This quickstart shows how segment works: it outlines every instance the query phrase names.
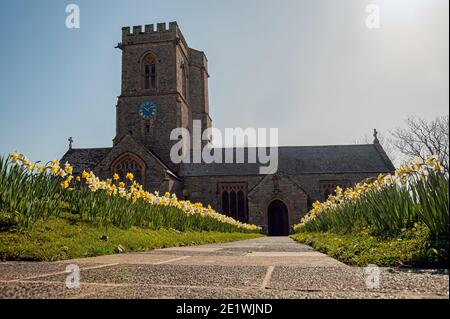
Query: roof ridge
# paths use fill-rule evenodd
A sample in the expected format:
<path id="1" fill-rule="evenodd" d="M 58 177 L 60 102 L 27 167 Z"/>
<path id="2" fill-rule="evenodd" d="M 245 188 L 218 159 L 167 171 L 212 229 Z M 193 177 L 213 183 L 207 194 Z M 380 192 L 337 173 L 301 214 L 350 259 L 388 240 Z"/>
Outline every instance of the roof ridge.
<path id="1" fill-rule="evenodd" d="M 279 148 L 277 149 L 284 148 L 321 148 L 348 147 L 353 147 L 370 146 L 374 146 L 374 144 L 368 143 L 366 144 L 347 144 L 327 145 L 307 145 L 295 146 L 291 145 L 285 146 L 251 146 L 231 147 L 212 147 L 215 149 L 221 149 L 225 150 L 230 149 L 240 149 L 261 148 Z M 192 148 L 191 151 L 193 151 Z"/>
<path id="2" fill-rule="evenodd" d="M 101 150 L 112 149 L 112 147 L 105 147 L 103 148 L 71 148 L 69 151 L 87 150 Z"/>

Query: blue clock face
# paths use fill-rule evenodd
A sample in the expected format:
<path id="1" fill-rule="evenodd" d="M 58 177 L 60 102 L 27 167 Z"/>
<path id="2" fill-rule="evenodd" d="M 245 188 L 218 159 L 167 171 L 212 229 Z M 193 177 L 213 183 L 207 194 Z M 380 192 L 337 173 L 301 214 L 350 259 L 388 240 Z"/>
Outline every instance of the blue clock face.
<path id="1" fill-rule="evenodd" d="M 155 103 L 148 101 L 144 101 L 146 102 L 142 103 L 139 109 L 139 115 L 144 119 L 148 120 L 152 118 L 156 112 L 156 107 Z"/>

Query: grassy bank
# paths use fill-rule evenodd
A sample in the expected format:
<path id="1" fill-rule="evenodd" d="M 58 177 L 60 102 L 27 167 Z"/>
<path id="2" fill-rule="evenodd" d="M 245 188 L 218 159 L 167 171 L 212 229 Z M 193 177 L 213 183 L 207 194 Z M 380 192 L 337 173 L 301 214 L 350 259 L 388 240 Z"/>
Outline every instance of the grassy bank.
<path id="1" fill-rule="evenodd" d="M 114 174 L 112 178 L 104 180 L 99 179 L 94 173 L 85 171 L 80 175 L 73 175 L 73 167 L 68 163 L 62 165 L 56 160 L 46 164 L 32 163 L 21 154 L 15 153 L 6 158 L 0 157 L 0 218 L 5 219 L 12 219 L 16 225 L 22 229 L 31 229 L 36 222 L 53 217 L 57 217 L 64 212 L 72 212 L 78 214 L 82 220 L 91 223 L 95 223 L 102 226 L 113 225 L 122 229 L 137 227 L 154 229 L 173 228 L 182 231 L 260 232 L 259 226 L 246 224 L 217 212 L 209 204 L 206 208 L 202 203 L 192 203 L 188 200 L 179 200 L 175 194 L 166 193 L 162 196 L 158 192 L 152 193 L 145 190 L 134 178 L 133 173 L 127 173 L 123 180 L 118 174 Z"/>
<path id="2" fill-rule="evenodd" d="M 429 241 L 429 229 L 425 226 L 416 225 L 418 226 L 408 230 L 404 230 L 398 235 L 394 237 L 379 237 L 371 235 L 367 230 L 363 230 L 346 234 L 329 232 L 303 232 L 295 234 L 291 236 L 294 240 L 311 246 L 319 251 L 350 265 L 357 266 L 365 266 L 369 264 L 374 264 L 384 267 L 393 267 L 406 266 L 426 268 L 448 268 L 448 246 L 444 243 L 440 247 L 438 243 L 431 244 Z"/>
<path id="3" fill-rule="evenodd" d="M 337 187 L 333 195 L 329 196 L 325 202 L 315 202 L 312 208 L 299 224 L 294 226 L 295 232 L 294 239 L 311 245 L 315 248 L 348 264 L 362 266 L 369 264 L 376 264 L 380 266 L 398 266 L 404 264 L 423 267 L 448 267 L 449 233 L 449 202 L 448 173 L 433 155 L 425 161 L 414 161 L 398 168 L 395 173 L 386 175 L 380 174 L 377 179 L 367 179 L 346 190 Z"/>
<path id="4" fill-rule="evenodd" d="M 117 173 L 111 179 L 101 180 L 91 172 L 84 171 L 80 176 L 71 175 L 73 170 L 69 163 L 62 165 L 56 160 L 46 164 L 32 163 L 21 154 L 15 153 L 6 158 L 0 156 L 0 260 L 51 261 L 118 253 L 143 251 L 157 248 L 242 240 L 259 237 L 259 227 L 243 223 L 218 213 L 210 206 L 205 207 L 200 203 L 180 200 L 173 194 L 150 193 L 137 183 L 132 173 L 127 173 L 123 180 Z"/>
<path id="5" fill-rule="evenodd" d="M 299 232 L 330 231 L 340 233 L 350 233 L 366 227 L 371 229 L 372 234 L 383 236 L 396 236 L 405 228 L 411 228 L 417 221 L 427 226 L 430 232 L 430 236 L 436 238 L 449 238 L 449 201 L 448 174 L 434 157 L 430 157 L 426 162 L 413 162 L 397 169 L 394 175 L 386 175 L 380 174 L 376 180 L 370 179 L 364 180 L 353 187 L 344 190 L 339 187 L 335 190 L 334 195 L 330 195 L 324 203 L 315 202 L 312 209 L 294 229 Z"/>
<path id="6" fill-rule="evenodd" d="M 202 231 L 179 231 L 172 229 L 153 230 L 134 227 L 123 229 L 114 226 L 106 227 L 98 227 L 92 224 L 81 221 L 78 215 L 64 214 L 58 218 L 53 217 L 45 221 L 38 221 L 32 229 L 21 231 L 0 231 L 0 260 L 52 261 L 83 257 L 95 256 L 119 253 L 118 246 L 126 252 L 138 252 L 158 248 L 210 243 L 225 242 L 255 238 L 262 235 L 252 233 L 241 233 L 235 232 L 231 233 Z M 102 236 L 108 236 L 107 240 L 102 240 Z"/>

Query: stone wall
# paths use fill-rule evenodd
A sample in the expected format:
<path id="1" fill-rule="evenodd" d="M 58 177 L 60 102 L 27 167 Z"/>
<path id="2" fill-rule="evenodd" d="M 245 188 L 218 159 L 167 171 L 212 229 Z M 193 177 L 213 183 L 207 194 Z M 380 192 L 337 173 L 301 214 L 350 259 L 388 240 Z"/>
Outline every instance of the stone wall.
<path id="1" fill-rule="evenodd" d="M 322 181 L 343 181 L 352 185 L 366 178 L 377 176 L 372 173 L 366 173 L 350 174 L 346 173 L 338 174 L 307 174 L 287 175 L 281 173 L 276 174 L 277 182 L 274 182 L 273 175 L 213 176 L 184 177 L 183 191 L 189 193 L 191 202 L 201 202 L 205 205 L 210 205 L 220 212 L 221 210 L 221 195 L 218 191 L 218 185 L 221 183 L 238 183 L 242 182 L 247 184 L 249 222 L 263 227 L 263 231 L 267 231 L 267 208 L 272 201 L 278 199 L 285 203 L 288 208 L 289 222 L 290 227 L 299 222 L 302 217 L 308 212 L 308 205 L 317 200 L 322 201 L 325 199 L 320 186 Z M 276 188 L 274 184 L 278 184 Z"/>

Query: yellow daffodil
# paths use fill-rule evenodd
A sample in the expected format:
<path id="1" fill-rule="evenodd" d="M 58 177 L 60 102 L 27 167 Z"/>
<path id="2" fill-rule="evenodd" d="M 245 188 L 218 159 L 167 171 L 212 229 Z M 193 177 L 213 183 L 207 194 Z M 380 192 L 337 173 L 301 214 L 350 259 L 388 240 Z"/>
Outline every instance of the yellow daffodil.
<path id="1" fill-rule="evenodd" d="M 85 179 L 89 178 L 90 176 L 90 174 L 84 170 L 83 170 L 82 174 L 82 178 Z"/>
<path id="2" fill-rule="evenodd" d="M 64 166 L 64 171 L 65 169 L 66 174 L 70 174 L 68 175 L 72 174 L 73 170 L 72 166 L 68 163 L 66 162 Z"/>
<path id="3" fill-rule="evenodd" d="M 67 189 L 69 186 L 69 182 L 66 180 L 65 180 L 61 182 L 61 186 L 63 189 Z"/>
<path id="4" fill-rule="evenodd" d="M 49 166 L 38 166 L 33 164 L 20 153 L 9 154 L 12 162 L 17 162 L 29 171 L 34 171 L 37 167 L 38 173 L 44 173 L 48 168 L 52 175 L 63 179 L 60 183 L 61 188 L 73 191 L 75 188 L 69 188 L 71 181 L 75 178 L 78 183 L 83 179 L 87 187 L 93 192 L 100 190 L 104 190 L 110 196 L 117 196 L 124 198 L 133 202 L 140 201 L 154 205 L 178 208 L 187 215 L 191 215 L 196 214 L 202 216 L 209 216 L 221 222 L 231 224 L 237 227 L 253 230 L 259 230 L 261 227 L 242 223 L 231 218 L 218 213 L 209 205 L 204 208 L 202 203 L 192 203 L 188 201 L 179 200 L 175 194 L 171 194 L 167 192 L 161 197 L 157 191 L 153 194 L 144 190 L 142 186 L 134 179 L 134 175 L 131 173 L 126 174 L 126 179 L 132 181 L 131 185 L 127 188 L 125 183 L 121 181 L 118 174 L 114 174 L 112 179 L 101 180 L 92 172 L 83 171 L 81 176 L 73 177 L 73 169 L 71 165 L 66 162 L 62 169 L 58 160 L 53 160 Z M 118 181 L 117 185 L 112 181 Z"/>
<path id="5" fill-rule="evenodd" d="M 9 156 L 11 159 L 13 163 L 15 163 L 21 158 L 21 154 L 16 152 L 16 153 L 9 154 Z"/>

